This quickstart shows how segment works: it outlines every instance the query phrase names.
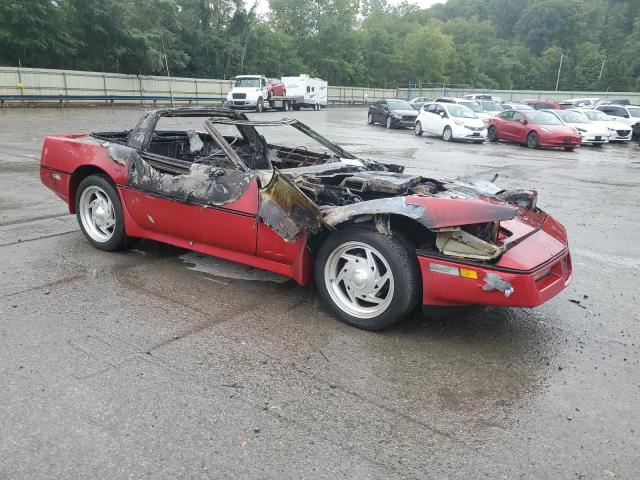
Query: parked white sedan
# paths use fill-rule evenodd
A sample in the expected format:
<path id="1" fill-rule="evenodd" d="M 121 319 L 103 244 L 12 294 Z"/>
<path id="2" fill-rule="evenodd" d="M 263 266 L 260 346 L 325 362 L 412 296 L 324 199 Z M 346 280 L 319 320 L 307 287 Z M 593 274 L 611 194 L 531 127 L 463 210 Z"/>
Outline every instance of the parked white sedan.
<path id="1" fill-rule="evenodd" d="M 626 124 L 632 128 L 634 137 L 640 138 L 640 106 L 609 104 L 607 105 L 600 105 L 596 106 L 596 109 L 603 112 L 616 120 Z"/>
<path id="2" fill-rule="evenodd" d="M 553 110 L 549 109 L 545 111 L 553 114 L 561 120 L 564 124 L 574 127 L 582 137 L 582 145 L 599 145 L 608 143 L 610 133 L 607 128 L 593 122 L 583 113 L 573 110 Z"/>
<path id="3" fill-rule="evenodd" d="M 461 140 L 471 141 L 477 143 L 483 143 L 486 138 L 487 131 L 484 123 L 473 110 L 463 105 L 451 103 L 443 103 L 437 102 L 424 105 L 420 111 L 416 120 L 415 129 L 415 134 L 419 136 L 424 134 L 440 136 L 444 141 Z"/>
<path id="4" fill-rule="evenodd" d="M 631 140 L 632 136 L 632 129 L 628 124 L 615 120 L 615 118 L 602 112 L 603 111 L 588 109 L 575 109 L 575 111 L 581 112 L 595 124 L 600 126 L 604 129 L 608 130 L 609 134 L 609 142 L 627 142 Z"/>

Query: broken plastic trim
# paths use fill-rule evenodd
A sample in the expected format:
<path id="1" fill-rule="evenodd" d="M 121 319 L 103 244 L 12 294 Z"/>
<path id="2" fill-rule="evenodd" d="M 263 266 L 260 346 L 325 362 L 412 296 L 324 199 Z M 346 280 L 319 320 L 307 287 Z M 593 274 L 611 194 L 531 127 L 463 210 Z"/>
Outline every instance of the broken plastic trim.
<path id="1" fill-rule="evenodd" d="M 507 298 L 513 294 L 515 290 L 513 286 L 509 282 L 505 280 L 497 274 L 493 273 L 487 273 L 484 279 L 485 285 L 482 287 L 484 291 L 491 291 L 495 290 L 503 292 L 504 296 Z"/>

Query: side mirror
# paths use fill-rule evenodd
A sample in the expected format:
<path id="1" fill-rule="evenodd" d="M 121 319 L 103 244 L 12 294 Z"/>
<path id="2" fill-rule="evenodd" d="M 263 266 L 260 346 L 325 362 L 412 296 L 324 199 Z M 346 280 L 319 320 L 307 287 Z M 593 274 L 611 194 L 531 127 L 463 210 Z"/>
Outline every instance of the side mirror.
<path id="1" fill-rule="evenodd" d="M 524 119 L 520 122 L 524 125 L 527 125 L 528 124 L 528 120 L 526 119 Z"/>
<path id="2" fill-rule="evenodd" d="M 442 118 L 445 118 L 446 114 L 445 112 L 441 112 L 439 113 Z"/>

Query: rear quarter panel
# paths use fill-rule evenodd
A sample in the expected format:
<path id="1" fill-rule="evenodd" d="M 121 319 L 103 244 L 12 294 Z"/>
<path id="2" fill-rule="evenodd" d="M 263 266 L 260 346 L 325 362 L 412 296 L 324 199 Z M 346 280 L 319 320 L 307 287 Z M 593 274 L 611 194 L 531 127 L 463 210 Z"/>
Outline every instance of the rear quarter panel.
<path id="1" fill-rule="evenodd" d="M 127 166 L 111 159 L 108 152 L 108 144 L 100 141 L 85 134 L 72 134 L 61 136 L 52 135 L 45 138 L 41 157 L 40 175 L 44 184 L 69 203 L 69 213 L 75 213 L 73 196 L 76 186 L 73 174 L 83 167 L 93 167 L 99 170 L 112 179 L 114 183 L 121 185 L 127 185 Z"/>

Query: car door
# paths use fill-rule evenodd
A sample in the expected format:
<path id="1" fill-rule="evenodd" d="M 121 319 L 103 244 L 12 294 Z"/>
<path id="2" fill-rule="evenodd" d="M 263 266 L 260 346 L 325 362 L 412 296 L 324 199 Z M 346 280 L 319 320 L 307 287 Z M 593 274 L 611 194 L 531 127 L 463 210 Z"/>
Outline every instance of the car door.
<path id="1" fill-rule="evenodd" d="M 238 166 L 224 152 L 218 153 L 221 165 L 209 165 L 195 164 L 188 168 L 180 167 L 173 152 L 164 150 L 156 139 L 163 136 L 154 134 L 131 158 L 129 165 L 128 184 L 122 190 L 126 211 L 137 225 L 143 229 L 153 231 L 165 238 L 169 243 L 182 244 L 194 249 L 199 244 L 216 247 L 252 255 L 256 253 L 257 231 L 256 220 L 259 205 L 257 180 L 254 173 Z"/>
<path id="2" fill-rule="evenodd" d="M 449 115 L 446 109 L 441 105 L 436 106 L 436 113 L 434 116 L 434 133 L 437 135 L 442 135 L 444 129 L 448 122 Z"/>
<path id="3" fill-rule="evenodd" d="M 431 104 L 425 107 L 425 114 L 423 117 L 424 121 L 423 130 L 429 134 L 435 134 L 436 132 L 438 118 L 437 109 L 440 107 L 436 104 Z"/>
<path id="4" fill-rule="evenodd" d="M 512 122 L 514 111 L 505 111 L 498 115 L 495 125 L 497 133 L 498 139 L 503 140 L 511 140 L 513 136 L 513 129 Z"/>
<path id="5" fill-rule="evenodd" d="M 375 104 L 374 117 L 374 122 L 383 123 L 387 120 L 383 113 L 387 105 L 386 101 L 382 100 Z"/>
<path id="6" fill-rule="evenodd" d="M 511 140 L 520 143 L 524 143 L 526 140 L 527 132 L 526 119 L 524 115 L 520 112 L 514 111 L 511 119 L 509 122 Z"/>

